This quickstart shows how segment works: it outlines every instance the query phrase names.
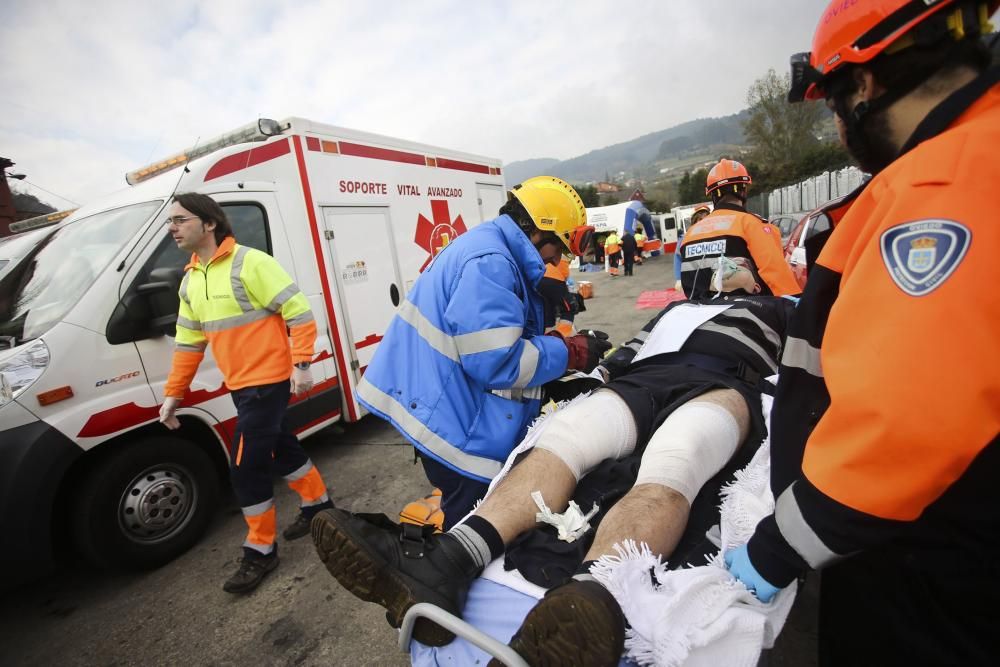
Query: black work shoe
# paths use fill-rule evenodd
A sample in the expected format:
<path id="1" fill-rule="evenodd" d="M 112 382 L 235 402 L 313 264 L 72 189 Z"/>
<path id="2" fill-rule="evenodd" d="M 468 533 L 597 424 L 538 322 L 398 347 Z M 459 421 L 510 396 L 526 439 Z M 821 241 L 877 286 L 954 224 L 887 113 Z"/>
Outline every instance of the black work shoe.
<path id="1" fill-rule="evenodd" d="M 472 558 L 454 538 L 446 534 L 434 535 L 433 526 L 397 525 L 383 515 L 353 514 L 337 509 L 319 512 L 312 522 L 312 535 L 318 554 L 328 570 L 344 588 L 360 599 L 378 604 L 387 610 L 386 617 L 392 627 L 399 628 L 408 609 L 416 603 L 429 602 L 460 618 L 469 584 L 479 572 Z M 414 624 L 413 639 L 430 646 L 444 646 L 454 639 L 455 634 L 422 617 Z"/>
<path id="2" fill-rule="evenodd" d="M 333 502 L 328 500 L 320 504 L 309 506 L 306 511 L 301 509 L 295 520 L 290 525 L 286 527 L 282 533 L 283 538 L 287 541 L 293 541 L 309 534 L 312 518 L 321 510 L 334 508 Z"/>
<path id="3" fill-rule="evenodd" d="M 230 593 L 243 594 L 253 591 L 269 573 L 277 567 L 279 560 L 276 552 L 266 556 L 245 554 L 240 560 L 240 565 L 236 573 L 231 576 L 223 585 L 223 590 Z"/>
<path id="4" fill-rule="evenodd" d="M 304 513 L 300 512 L 294 521 L 283 530 L 282 535 L 286 541 L 292 541 L 305 536 L 310 533 L 310 526 L 312 517 L 307 517 Z"/>
<path id="5" fill-rule="evenodd" d="M 569 665 L 587 667 L 613 666 L 618 664 L 624 648 L 625 630 L 625 618 L 616 600 L 601 584 L 591 581 L 572 581 L 549 591 L 527 615 L 524 622 L 508 644 L 531 665 Z M 489 665 L 501 665 L 495 658 Z"/>

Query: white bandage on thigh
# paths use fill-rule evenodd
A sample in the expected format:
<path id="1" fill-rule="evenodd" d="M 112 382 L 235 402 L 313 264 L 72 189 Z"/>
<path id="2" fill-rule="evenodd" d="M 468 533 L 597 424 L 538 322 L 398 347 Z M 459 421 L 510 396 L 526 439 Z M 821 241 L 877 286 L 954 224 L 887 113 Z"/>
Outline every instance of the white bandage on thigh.
<path id="1" fill-rule="evenodd" d="M 632 453 L 636 445 L 637 429 L 634 418 L 626 403 L 617 393 L 607 389 L 600 389 L 590 396 L 555 413 L 539 437 L 536 447 L 544 449 L 559 457 L 570 469 L 578 481 L 588 472 L 606 459 L 617 459 Z"/>
<path id="2" fill-rule="evenodd" d="M 735 452 L 739 444 L 739 427 L 735 418 L 728 410 L 716 404 L 696 401 L 685 404 L 673 412 L 653 434 L 643 454 L 636 484 L 651 483 L 666 486 L 680 493 L 691 503 L 703 485 L 723 468 Z"/>

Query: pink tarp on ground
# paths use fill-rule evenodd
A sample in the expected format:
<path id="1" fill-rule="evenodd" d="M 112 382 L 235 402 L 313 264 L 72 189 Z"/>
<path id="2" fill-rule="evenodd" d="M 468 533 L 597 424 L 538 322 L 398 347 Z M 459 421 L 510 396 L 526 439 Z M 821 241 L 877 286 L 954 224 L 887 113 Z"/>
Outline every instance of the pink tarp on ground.
<path id="1" fill-rule="evenodd" d="M 644 309 L 651 308 L 662 309 L 671 302 L 685 299 L 684 293 L 673 289 L 669 289 L 661 291 L 645 291 L 640 294 L 636 303 L 636 309 Z"/>

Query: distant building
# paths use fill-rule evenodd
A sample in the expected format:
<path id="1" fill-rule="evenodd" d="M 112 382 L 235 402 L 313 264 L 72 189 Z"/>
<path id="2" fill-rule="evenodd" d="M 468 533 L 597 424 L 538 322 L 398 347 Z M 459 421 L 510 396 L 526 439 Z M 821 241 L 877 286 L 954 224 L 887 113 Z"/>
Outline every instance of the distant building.
<path id="1" fill-rule="evenodd" d="M 608 182 L 598 182 L 596 185 L 597 192 L 602 194 L 609 193 L 616 193 L 620 191 L 620 189 L 618 185 Z"/>
<path id="2" fill-rule="evenodd" d="M 631 200 L 643 202 L 645 201 L 645 196 L 641 189 L 637 189 L 634 190 L 629 199 Z"/>

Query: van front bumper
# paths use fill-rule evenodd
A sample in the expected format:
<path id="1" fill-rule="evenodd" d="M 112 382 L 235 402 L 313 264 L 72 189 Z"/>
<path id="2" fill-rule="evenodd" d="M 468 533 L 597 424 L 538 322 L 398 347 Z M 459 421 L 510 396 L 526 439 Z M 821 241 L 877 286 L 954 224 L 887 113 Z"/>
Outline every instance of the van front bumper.
<path id="1" fill-rule="evenodd" d="M 51 569 L 54 565 L 53 542 L 53 514 L 56 497 L 69 468 L 83 453 L 77 444 L 41 420 L 0 431 L 0 533 L 3 537 L 3 546 L 0 550 L 0 591 L 25 583 Z"/>

